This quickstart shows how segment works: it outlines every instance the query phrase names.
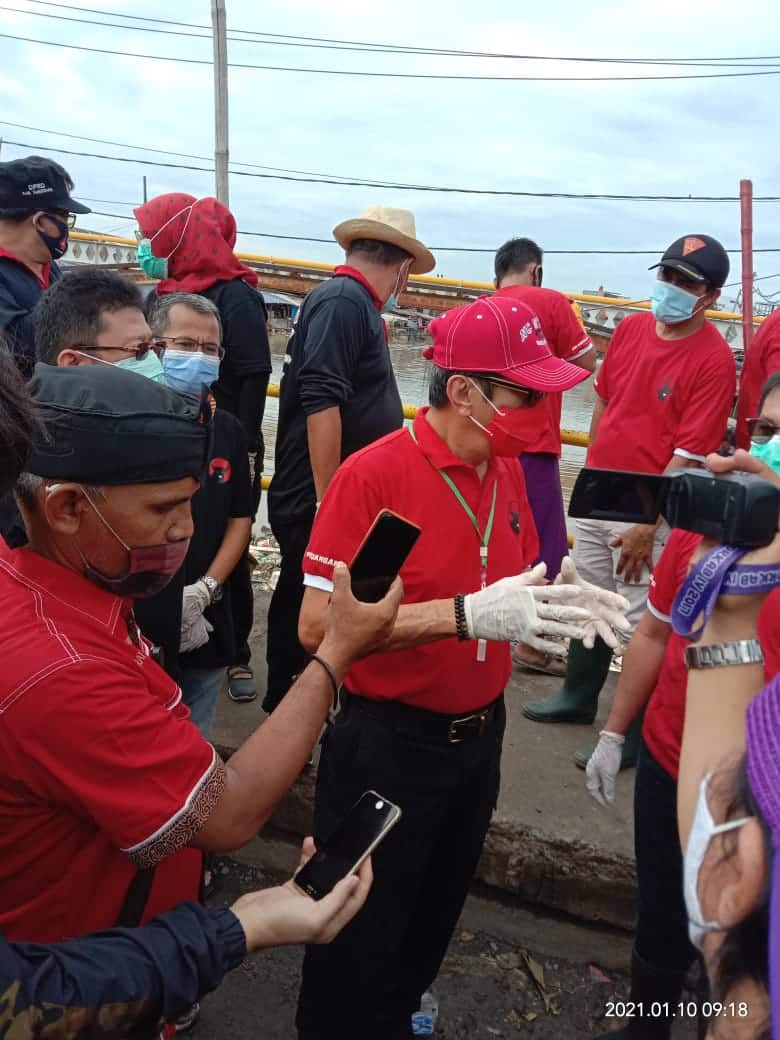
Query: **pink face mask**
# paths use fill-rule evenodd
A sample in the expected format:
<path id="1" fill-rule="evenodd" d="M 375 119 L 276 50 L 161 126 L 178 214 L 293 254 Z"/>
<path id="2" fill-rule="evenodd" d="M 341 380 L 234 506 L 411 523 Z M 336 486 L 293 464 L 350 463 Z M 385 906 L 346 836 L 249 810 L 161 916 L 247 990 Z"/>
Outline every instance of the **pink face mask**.
<path id="1" fill-rule="evenodd" d="M 492 456 L 512 457 L 521 454 L 538 431 L 538 426 L 533 417 L 533 413 L 529 407 L 523 407 L 501 410 L 488 398 L 473 380 L 469 380 L 478 392 L 494 411 L 495 415 L 488 425 L 484 426 L 472 416 L 468 417 L 490 438 Z"/>
<path id="2" fill-rule="evenodd" d="M 126 544 L 107 521 L 83 487 L 83 492 L 91 507 L 104 525 L 128 553 L 128 564 L 123 574 L 116 576 L 108 576 L 90 564 L 82 554 L 82 558 L 85 565 L 85 576 L 94 584 L 119 597 L 136 599 L 154 596 L 168 584 L 183 564 L 190 545 L 190 539 L 144 547 L 131 547 Z"/>

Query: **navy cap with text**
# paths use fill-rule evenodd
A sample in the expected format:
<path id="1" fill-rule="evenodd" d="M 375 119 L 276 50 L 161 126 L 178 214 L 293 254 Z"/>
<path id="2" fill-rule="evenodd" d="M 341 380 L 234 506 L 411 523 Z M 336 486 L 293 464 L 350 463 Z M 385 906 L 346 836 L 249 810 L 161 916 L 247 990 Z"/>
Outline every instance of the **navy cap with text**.
<path id="1" fill-rule="evenodd" d="M 31 213 L 38 211 L 59 211 L 76 214 L 83 214 L 91 212 L 90 208 L 72 198 L 69 193 L 73 188 L 73 182 L 62 166 L 52 160 L 34 155 L 0 163 L 0 209 L 27 210 Z"/>

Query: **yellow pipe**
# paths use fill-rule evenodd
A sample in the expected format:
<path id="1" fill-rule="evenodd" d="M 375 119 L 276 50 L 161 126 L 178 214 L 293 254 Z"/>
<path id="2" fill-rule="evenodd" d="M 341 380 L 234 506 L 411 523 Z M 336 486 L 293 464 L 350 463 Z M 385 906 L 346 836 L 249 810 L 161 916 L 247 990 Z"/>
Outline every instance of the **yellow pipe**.
<path id="1" fill-rule="evenodd" d="M 253 253 L 238 252 L 234 254 L 241 260 L 253 263 L 299 268 L 326 273 L 332 272 L 334 265 L 322 262 L 285 258 Z M 469 289 L 490 293 L 495 292 L 493 283 L 456 279 L 440 278 L 424 275 L 415 275 L 410 280 L 410 284 L 430 286 L 434 288 Z M 564 292 L 568 299 L 593 305 L 645 309 L 649 309 L 650 305 L 648 300 L 631 300 L 593 295 Z M 111 235 L 102 235 L 73 231 L 70 237 L 81 241 L 100 242 L 104 241 L 134 247 L 138 244 L 135 240 Z M 736 312 L 714 311 L 710 310 L 706 312 L 709 317 L 721 320 L 734 321 L 741 320 L 742 315 Z M 754 324 L 759 324 L 764 319 L 755 317 Z"/>

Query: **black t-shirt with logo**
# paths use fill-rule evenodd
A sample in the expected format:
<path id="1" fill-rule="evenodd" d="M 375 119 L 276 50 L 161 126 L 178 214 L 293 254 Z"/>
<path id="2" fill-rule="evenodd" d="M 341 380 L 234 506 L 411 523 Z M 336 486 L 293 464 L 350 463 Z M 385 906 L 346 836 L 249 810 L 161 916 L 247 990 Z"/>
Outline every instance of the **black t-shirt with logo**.
<path id="1" fill-rule="evenodd" d="M 342 425 L 341 460 L 403 425 L 402 405 L 390 359 L 384 323 L 368 289 L 353 277 L 335 277 L 314 288 L 305 299 L 290 343 L 281 387 L 274 473 L 268 498 L 271 524 L 275 528 L 312 512 L 317 501 L 308 448 L 307 417 L 335 406 L 340 409 Z"/>

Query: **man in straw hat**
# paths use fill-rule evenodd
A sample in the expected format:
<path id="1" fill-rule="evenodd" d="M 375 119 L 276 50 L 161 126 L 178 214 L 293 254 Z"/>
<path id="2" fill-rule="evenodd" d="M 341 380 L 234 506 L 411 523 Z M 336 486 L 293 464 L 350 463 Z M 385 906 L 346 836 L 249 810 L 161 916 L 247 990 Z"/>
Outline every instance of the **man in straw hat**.
<path id="1" fill-rule="evenodd" d="M 335 268 L 334 277 L 313 289 L 305 300 L 288 346 L 281 388 L 273 481 L 268 500 L 270 522 L 282 552 L 281 570 L 268 615 L 268 686 L 263 708 L 270 712 L 277 707 L 306 660 L 296 632 L 303 593 L 302 562 L 317 507 L 338 466 L 346 457 L 403 425 L 402 406 L 390 359 L 382 310 L 394 307 L 405 288 L 409 274 L 429 273 L 435 266 L 435 258 L 416 236 L 414 216 L 409 210 L 370 205 L 360 217 L 344 221 L 334 228 L 333 236 L 346 253 L 346 263 Z"/>

